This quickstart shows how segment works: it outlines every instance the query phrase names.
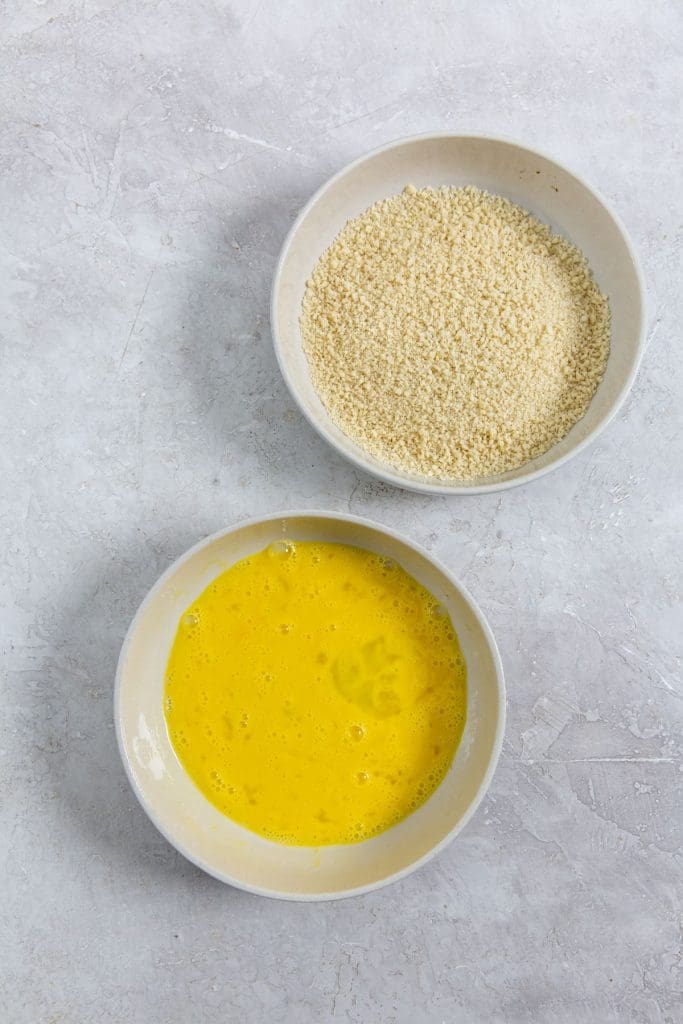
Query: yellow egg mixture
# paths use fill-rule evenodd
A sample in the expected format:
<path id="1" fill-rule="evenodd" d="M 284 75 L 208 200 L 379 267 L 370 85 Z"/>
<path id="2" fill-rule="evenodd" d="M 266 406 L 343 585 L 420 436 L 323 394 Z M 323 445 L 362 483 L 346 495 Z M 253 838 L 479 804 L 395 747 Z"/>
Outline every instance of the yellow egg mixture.
<path id="1" fill-rule="evenodd" d="M 428 798 L 448 771 L 462 734 L 466 710 L 466 668 L 450 618 L 432 595 L 397 564 L 370 552 L 342 544 L 280 541 L 234 565 L 213 581 L 182 616 L 168 663 L 165 688 L 165 714 L 170 737 L 179 760 L 203 794 L 228 817 L 266 838 L 288 844 L 317 846 L 365 840 L 398 822 Z"/>

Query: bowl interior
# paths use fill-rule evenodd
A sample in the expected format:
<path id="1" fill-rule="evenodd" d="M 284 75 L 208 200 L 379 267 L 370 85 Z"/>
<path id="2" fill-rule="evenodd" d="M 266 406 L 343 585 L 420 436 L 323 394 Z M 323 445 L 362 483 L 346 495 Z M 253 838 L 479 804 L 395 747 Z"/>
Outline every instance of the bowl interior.
<path id="1" fill-rule="evenodd" d="M 116 713 L 119 742 L 124 763 L 136 793 L 155 824 L 180 851 L 213 875 L 249 890 L 300 899 L 327 898 L 373 887 L 410 868 L 437 849 L 472 814 L 492 775 L 502 736 L 504 705 L 502 674 L 493 638 L 468 597 L 427 557 L 402 540 L 360 520 L 308 514 L 250 522 L 203 542 L 174 564 L 148 595 L 131 627 L 121 655 L 117 680 Z M 447 606 L 459 637 L 468 670 L 468 712 L 464 735 L 449 773 L 427 803 L 393 829 L 360 844 L 317 848 L 283 846 L 263 839 L 226 818 L 205 799 L 186 774 L 175 755 L 168 738 L 162 706 L 165 666 L 181 612 L 219 573 L 238 560 L 281 537 L 349 543 L 390 556 L 423 583 Z"/>
<path id="2" fill-rule="evenodd" d="M 550 159 L 508 141 L 472 136 L 424 136 L 398 143 L 362 158 L 331 180 L 302 214 L 284 248 L 274 286 L 272 312 L 274 341 L 285 379 L 306 417 L 335 448 L 369 471 L 396 484 L 412 488 L 455 493 L 513 485 L 547 469 L 570 454 L 611 418 L 630 386 L 639 359 L 643 328 L 643 299 L 638 270 L 627 238 L 614 216 L 584 183 Z M 312 384 L 300 334 L 299 315 L 306 282 L 320 256 L 348 220 L 360 214 L 375 201 L 400 192 L 408 182 L 418 187 L 471 184 L 505 196 L 527 209 L 577 245 L 588 259 L 600 288 L 609 298 L 612 315 L 611 351 L 606 373 L 585 415 L 559 443 L 543 455 L 513 471 L 473 483 L 453 486 L 403 472 L 375 459 L 348 438 L 330 419 Z"/>

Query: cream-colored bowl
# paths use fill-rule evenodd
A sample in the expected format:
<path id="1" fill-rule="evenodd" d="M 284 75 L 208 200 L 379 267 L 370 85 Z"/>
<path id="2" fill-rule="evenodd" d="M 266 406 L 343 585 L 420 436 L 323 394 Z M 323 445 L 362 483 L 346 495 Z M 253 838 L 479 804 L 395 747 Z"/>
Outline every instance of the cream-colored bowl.
<path id="1" fill-rule="evenodd" d="M 394 485 L 425 492 L 445 494 L 471 494 L 505 489 L 534 479 L 555 468 L 590 444 L 616 413 L 632 385 L 642 352 L 645 331 L 644 288 L 637 260 L 619 216 L 581 178 L 545 155 L 505 139 L 474 135 L 421 135 L 392 143 L 358 159 L 329 180 L 309 201 L 292 227 L 281 252 L 272 289 L 271 324 L 275 350 L 285 380 L 300 409 L 317 431 L 336 449 L 361 468 Z M 376 201 L 400 192 L 409 183 L 417 187 L 471 184 L 506 197 L 525 208 L 577 245 L 588 258 L 599 287 L 609 298 L 612 315 L 611 350 L 605 375 L 586 413 L 563 440 L 541 456 L 512 471 L 466 484 L 448 483 L 403 472 L 373 457 L 345 435 L 329 416 L 312 383 L 302 344 L 299 319 L 305 284 L 319 258 L 349 219 L 358 215 Z"/>
<path id="2" fill-rule="evenodd" d="M 261 895 L 306 901 L 337 898 L 366 892 L 400 878 L 430 859 L 460 831 L 475 811 L 492 778 L 502 743 L 505 709 L 503 672 L 495 641 L 479 609 L 446 568 L 410 542 L 387 529 L 357 517 L 319 512 L 293 512 L 246 521 L 200 542 L 168 569 L 144 600 L 127 633 L 118 664 L 115 693 L 115 721 L 120 752 L 132 787 L 151 820 L 174 846 L 190 860 L 220 880 Z M 361 843 L 317 848 L 284 846 L 264 839 L 226 818 L 200 793 L 177 759 L 167 734 L 163 706 L 164 671 L 181 613 L 216 575 L 240 559 L 281 538 L 348 543 L 389 556 L 417 578 L 448 608 L 460 641 L 468 672 L 468 702 L 465 732 L 448 775 L 427 802 L 407 818 L 383 834 Z"/>

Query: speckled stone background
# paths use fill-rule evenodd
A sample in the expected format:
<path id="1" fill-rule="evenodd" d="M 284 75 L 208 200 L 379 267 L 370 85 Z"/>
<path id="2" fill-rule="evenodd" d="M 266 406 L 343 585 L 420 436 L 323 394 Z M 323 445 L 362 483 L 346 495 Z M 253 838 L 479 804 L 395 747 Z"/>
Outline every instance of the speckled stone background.
<path id="1" fill-rule="evenodd" d="M 678 2 L 266 2 L 191 0 L 7 0 L 2 8 L 0 83 L 2 415 L 2 587 L 0 1019 L 8 1024 L 169 1024 L 251 1022 L 674 1024 L 683 1020 L 680 962 L 681 860 L 681 469 L 680 82 L 683 71 L 683 9 Z M 297 506 L 352 510 L 408 532 L 452 567 L 486 611 L 501 647 L 509 690 L 509 720 L 502 760 L 489 795 L 465 833 L 433 864 L 391 889 L 346 902 L 310 906 L 267 901 L 222 886 L 178 856 L 143 815 L 124 777 L 113 738 L 112 685 L 119 645 L 138 602 L 163 569 L 195 540 L 243 516 Z M 539 145 L 588 177 L 619 209 L 641 255 L 650 296 L 649 344 L 632 396 L 600 441 L 559 472 L 505 494 L 446 501 L 380 486 L 336 457 L 301 419 L 278 374 L 269 335 L 268 297 L 277 252 L 298 208 L 331 173 L 369 148 L 402 135 L 435 129 L 492 131 Z"/>

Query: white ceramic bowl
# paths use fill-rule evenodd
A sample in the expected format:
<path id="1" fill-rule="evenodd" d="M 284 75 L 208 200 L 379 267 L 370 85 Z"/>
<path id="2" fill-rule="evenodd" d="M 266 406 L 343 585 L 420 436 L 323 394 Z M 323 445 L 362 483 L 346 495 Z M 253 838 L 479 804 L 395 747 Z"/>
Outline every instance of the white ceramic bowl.
<path id="1" fill-rule="evenodd" d="M 444 494 L 472 494 L 505 489 L 536 478 L 557 467 L 591 443 L 616 413 L 633 383 L 642 351 L 645 331 L 644 288 L 637 260 L 624 228 L 616 213 L 578 176 L 545 155 L 505 139 L 474 135 L 421 135 L 389 144 L 358 159 L 329 180 L 309 201 L 294 224 L 284 244 L 274 278 L 271 306 L 271 323 L 275 349 L 285 381 L 304 415 L 329 443 L 359 467 L 392 484 L 419 491 Z M 520 468 L 470 484 L 450 484 L 402 472 L 368 454 L 344 434 L 329 417 L 312 383 L 300 333 L 299 316 L 306 282 L 322 252 L 329 246 L 346 222 L 378 200 L 400 192 L 408 182 L 418 187 L 471 184 L 504 196 L 521 205 L 576 244 L 588 258 L 599 287 L 609 298 L 612 315 L 611 351 L 605 374 L 586 414 L 556 446 Z"/>
<path id="2" fill-rule="evenodd" d="M 495 641 L 480 611 L 460 584 L 428 554 L 391 531 L 357 517 L 317 512 L 293 512 L 246 521 L 200 542 L 168 569 L 144 600 L 127 633 L 118 664 L 115 693 L 115 719 L 120 752 L 132 787 L 151 820 L 174 846 L 190 860 L 220 880 L 261 895 L 306 901 L 339 898 L 372 890 L 400 878 L 429 860 L 461 830 L 474 812 L 491 781 L 502 743 L 505 709 L 503 672 Z M 385 833 L 357 844 L 322 847 L 288 847 L 264 839 L 226 818 L 201 794 L 179 763 L 168 737 L 162 705 L 165 669 L 180 615 L 216 575 L 240 559 L 282 537 L 348 543 L 392 557 L 447 606 L 460 641 L 468 672 L 468 702 L 466 727 L 454 761 L 445 779 L 424 806 Z"/>

